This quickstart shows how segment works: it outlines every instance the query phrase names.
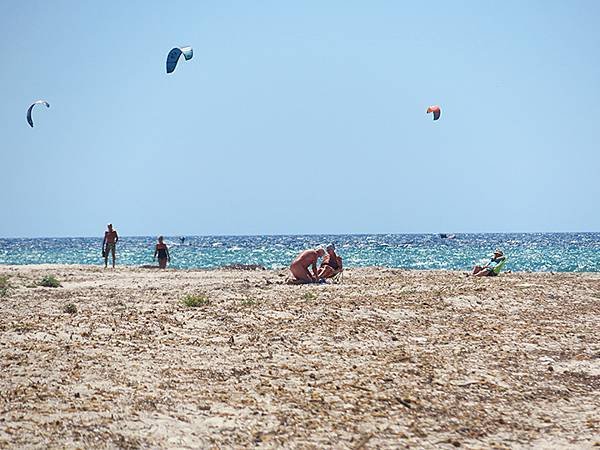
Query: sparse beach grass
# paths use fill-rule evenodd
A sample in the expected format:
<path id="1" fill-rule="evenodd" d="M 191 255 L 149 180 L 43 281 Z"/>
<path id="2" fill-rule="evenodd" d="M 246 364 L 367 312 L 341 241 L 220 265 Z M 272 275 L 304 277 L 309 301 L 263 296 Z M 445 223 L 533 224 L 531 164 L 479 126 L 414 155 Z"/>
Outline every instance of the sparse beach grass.
<path id="1" fill-rule="evenodd" d="M 0 275 L 0 297 L 4 297 L 8 295 L 12 287 L 9 281 L 9 277 L 6 275 Z"/>
<path id="2" fill-rule="evenodd" d="M 241 301 L 241 305 L 247 307 L 253 306 L 257 304 L 257 299 L 252 297 L 246 297 Z"/>
<path id="3" fill-rule="evenodd" d="M 69 314 L 76 314 L 77 312 L 77 308 L 75 304 L 73 303 L 68 303 L 63 306 L 63 312 Z"/>
<path id="4" fill-rule="evenodd" d="M 312 292 L 309 291 L 309 292 L 304 293 L 302 297 L 303 299 L 308 301 L 312 300 L 316 300 L 318 297 L 318 295 L 316 293 Z"/>
<path id="5" fill-rule="evenodd" d="M 61 287 L 61 284 L 57 278 L 53 275 L 47 275 L 43 277 L 39 283 L 40 286 L 45 287 L 49 287 L 54 288 Z"/>
<path id="6" fill-rule="evenodd" d="M 182 302 L 185 306 L 194 308 L 198 307 L 207 306 L 210 302 L 207 296 L 203 294 L 186 294 L 183 299 Z"/>

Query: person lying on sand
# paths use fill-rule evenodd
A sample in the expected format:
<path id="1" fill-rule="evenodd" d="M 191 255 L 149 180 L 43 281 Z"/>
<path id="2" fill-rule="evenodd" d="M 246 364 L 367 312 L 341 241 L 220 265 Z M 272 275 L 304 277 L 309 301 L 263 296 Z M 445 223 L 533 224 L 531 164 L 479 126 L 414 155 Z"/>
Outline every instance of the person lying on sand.
<path id="1" fill-rule="evenodd" d="M 495 276 L 499 274 L 506 262 L 506 257 L 500 249 L 496 249 L 492 257 L 489 262 L 481 266 L 477 265 L 473 268 L 472 275 L 477 277 L 486 276 Z"/>
<path id="2" fill-rule="evenodd" d="M 335 245 L 331 242 L 326 248 L 326 253 L 320 266 L 318 274 L 318 278 L 321 279 L 331 278 L 333 277 L 342 271 L 342 258 L 335 253 Z"/>
<path id="3" fill-rule="evenodd" d="M 322 248 L 317 249 L 312 249 L 306 250 L 299 254 L 290 266 L 290 271 L 292 276 L 289 283 L 296 284 L 300 284 L 318 282 L 317 262 L 319 258 L 324 256 L 325 252 Z M 311 265 L 312 267 L 313 274 L 310 273 L 308 269 Z"/>

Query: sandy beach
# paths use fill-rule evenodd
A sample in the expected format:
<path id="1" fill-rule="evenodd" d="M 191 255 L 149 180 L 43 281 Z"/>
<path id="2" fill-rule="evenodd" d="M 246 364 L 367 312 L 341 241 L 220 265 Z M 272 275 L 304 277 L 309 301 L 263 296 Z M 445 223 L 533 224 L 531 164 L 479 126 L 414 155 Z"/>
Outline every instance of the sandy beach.
<path id="1" fill-rule="evenodd" d="M 119 267 L 115 270 L 86 266 L 37 266 L 0 266 L 11 287 L 0 299 L 0 448 L 380 448 L 591 448 L 600 444 L 600 274 L 513 273 L 495 277 L 476 279 L 457 272 L 380 269 L 347 269 L 341 284 L 284 286 L 285 271 L 247 270 L 155 270 Z M 38 283 L 45 275 L 55 275 L 62 287 L 41 287 Z M 198 295 L 200 305 L 193 308 L 182 303 L 185 295 Z"/>

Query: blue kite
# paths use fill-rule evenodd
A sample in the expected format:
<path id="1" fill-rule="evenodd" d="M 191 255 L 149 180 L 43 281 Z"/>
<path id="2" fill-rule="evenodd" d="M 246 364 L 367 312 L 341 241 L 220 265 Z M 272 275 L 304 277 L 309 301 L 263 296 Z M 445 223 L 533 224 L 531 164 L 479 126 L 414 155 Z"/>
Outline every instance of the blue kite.
<path id="1" fill-rule="evenodd" d="M 177 65 L 179 59 L 182 53 L 184 56 L 186 61 L 191 59 L 193 56 L 193 51 L 192 47 L 182 47 L 178 48 L 173 48 L 169 53 L 167 57 L 166 65 L 166 69 L 167 73 L 172 73 L 175 69 Z"/>
<path id="2" fill-rule="evenodd" d="M 27 111 L 27 120 L 29 124 L 33 129 L 34 125 L 32 118 L 32 111 L 35 105 L 40 104 L 44 104 L 49 109 L 50 105 L 47 101 L 43 100 L 38 100 L 31 104 Z"/>

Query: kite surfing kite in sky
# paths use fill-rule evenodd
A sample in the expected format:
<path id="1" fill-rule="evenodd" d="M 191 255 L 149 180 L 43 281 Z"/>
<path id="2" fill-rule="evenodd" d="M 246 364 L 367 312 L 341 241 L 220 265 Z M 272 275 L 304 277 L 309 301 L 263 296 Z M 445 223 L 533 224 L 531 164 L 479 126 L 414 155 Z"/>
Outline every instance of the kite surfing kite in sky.
<path id="1" fill-rule="evenodd" d="M 437 120 L 439 119 L 441 114 L 441 110 L 440 106 L 436 105 L 434 105 L 427 108 L 427 113 L 433 113 L 433 120 Z"/>
<path id="2" fill-rule="evenodd" d="M 193 56 L 193 51 L 192 47 L 182 47 L 178 48 L 173 48 L 169 53 L 167 57 L 166 65 L 166 69 L 167 73 L 172 73 L 176 67 L 181 54 L 183 54 L 186 60 L 190 60 Z"/>
<path id="3" fill-rule="evenodd" d="M 47 101 L 43 100 L 38 100 L 31 104 L 27 111 L 27 120 L 30 126 L 33 127 L 34 125 L 32 118 L 32 111 L 35 105 L 40 104 L 44 104 L 49 109 L 50 105 Z"/>

